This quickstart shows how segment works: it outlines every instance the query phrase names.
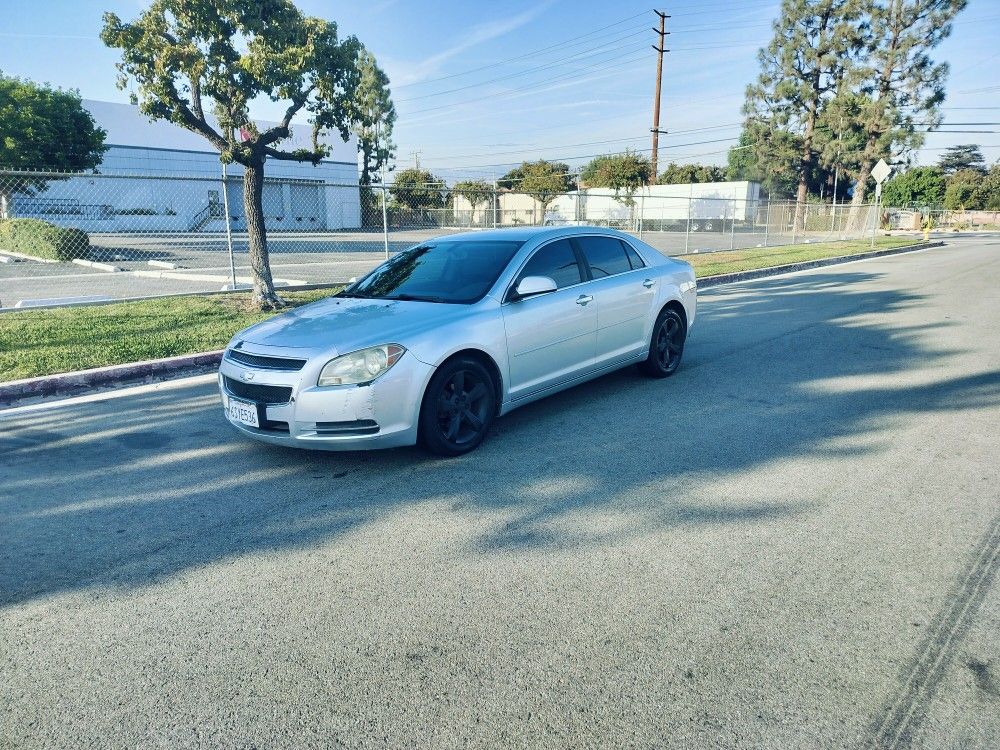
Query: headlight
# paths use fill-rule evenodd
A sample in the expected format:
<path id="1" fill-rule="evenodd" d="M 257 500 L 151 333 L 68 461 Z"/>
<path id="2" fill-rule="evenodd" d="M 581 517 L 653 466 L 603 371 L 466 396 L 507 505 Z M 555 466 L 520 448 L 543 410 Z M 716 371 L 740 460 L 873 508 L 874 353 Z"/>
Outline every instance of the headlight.
<path id="1" fill-rule="evenodd" d="M 357 351 L 337 357 L 326 364 L 320 374 L 317 385 L 326 386 L 368 383 L 381 375 L 392 367 L 400 358 L 405 351 L 403 347 L 396 344 L 387 344 Z"/>

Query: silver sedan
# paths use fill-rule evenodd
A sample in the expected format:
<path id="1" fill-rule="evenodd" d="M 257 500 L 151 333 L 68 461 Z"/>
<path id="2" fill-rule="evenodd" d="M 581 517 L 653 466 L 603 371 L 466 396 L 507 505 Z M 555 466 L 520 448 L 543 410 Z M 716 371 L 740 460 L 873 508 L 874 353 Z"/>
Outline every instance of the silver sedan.
<path id="1" fill-rule="evenodd" d="M 420 445 L 438 455 L 459 455 L 476 447 L 486 436 L 494 419 L 520 406 L 614 370 L 635 364 L 649 377 L 667 377 L 677 369 L 696 310 L 696 283 L 692 268 L 623 233 L 593 226 L 494 230 L 441 237 L 401 252 L 337 294 L 240 331 L 227 346 L 218 376 L 226 418 L 241 432 L 260 441 L 314 449 L 345 450 Z"/>

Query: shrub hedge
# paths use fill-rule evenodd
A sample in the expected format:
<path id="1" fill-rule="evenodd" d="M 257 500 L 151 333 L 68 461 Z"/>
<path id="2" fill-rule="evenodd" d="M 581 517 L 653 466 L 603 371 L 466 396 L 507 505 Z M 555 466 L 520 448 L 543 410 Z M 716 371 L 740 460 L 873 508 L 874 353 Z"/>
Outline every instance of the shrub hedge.
<path id="1" fill-rule="evenodd" d="M 87 256 L 90 244 L 89 236 L 84 230 L 62 228 L 41 220 L 16 218 L 0 221 L 0 251 L 6 250 L 39 258 L 66 261 Z"/>

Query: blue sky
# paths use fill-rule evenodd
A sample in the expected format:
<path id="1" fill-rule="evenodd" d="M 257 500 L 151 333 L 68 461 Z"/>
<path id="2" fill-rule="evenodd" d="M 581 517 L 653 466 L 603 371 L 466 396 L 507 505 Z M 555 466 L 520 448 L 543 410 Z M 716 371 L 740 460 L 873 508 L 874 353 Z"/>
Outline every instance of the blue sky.
<path id="1" fill-rule="evenodd" d="M 391 78 L 399 116 L 395 135 L 398 166 L 412 165 L 415 160 L 450 181 L 470 176 L 498 176 L 523 158 L 561 159 L 577 165 L 593 155 L 631 148 L 648 151 L 655 66 L 653 14 L 648 3 L 559 0 L 509 0 L 505 3 L 382 0 L 334 4 L 317 0 L 299 0 L 302 11 L 337 21 L 343 34 L 354 34 L 375 53 Z M 726 149 L 738 134 L 743 90 L 757 73 L 756 50 L 767 43 L 779 0 L 680 0 L 669 4 L 669 53 L 665 60 L 661 127 L 671 132 L 660 143 L 660 168 L 670 160 L 724 163 Z M 105 9 L 132 19 L 146 4 L 111 0 L 47 0 L 40 3 L 0 0 L 0 69 L 7 73 L 80 90 L 85 98 L 127 102 L 127 93 L 114 88 L 116 52 L 105 48 L 97 37 Z M 972 0 L 957 20 L 952 36 L 935 51 L 934 58 L 951 63 L 945 123 L 1000 123 L 1000 0 Z M 934 163 L 943 148 L 954 143 L 980 142 L 990 163 L 1000 158 L 1000 133 L 932 133 L 918 157 L 920 163 Z M 253 113 L 261 119 L 275 118 L 280 106 L 265 103 Z M 1000 131 L 1000 125 L 970 126 L 955 124 L 952 129 Z"/>

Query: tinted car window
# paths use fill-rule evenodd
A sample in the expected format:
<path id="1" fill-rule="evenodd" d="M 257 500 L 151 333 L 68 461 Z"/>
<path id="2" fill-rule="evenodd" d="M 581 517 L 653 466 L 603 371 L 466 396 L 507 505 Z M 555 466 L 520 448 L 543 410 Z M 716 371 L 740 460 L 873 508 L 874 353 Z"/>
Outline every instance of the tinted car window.
<path id="1" fill-rule="evenodd" d="M 631 271 L 631 266 L 622 243 L 613 237 L 595 236 L 586 236 L 576 238 L 590 267 L 592 276 L 596 279 L 621 273 Z"/>
<path id="2" fill-rule="evenodd" d="M 629 260 L 632 270 L 644 267 L 646 265 L 635 249 L 631 245 L 626 242 L 622 242 Z"/>
<path id="3" fill-rule="evenodd" d="M 351 296 L 390 299 L 412 299 L 451 303 L 471 303 L 483 297 L 489 290 L 523 243 L 507 241 L 472 241 L 431 242 L 407 249 L 394 256 L 359 281 L 342 292 L 342 296 Z"/>
<path id="4" fill-rule="evenodd" d="M 568 240 L 558 240 L 543 247 L 531 257 L 520 274 L 519 279 L 528 276 L 544 276 L 552 278 L 559 288 L 581 283 L 582 279 L 576 256 Z"/>

